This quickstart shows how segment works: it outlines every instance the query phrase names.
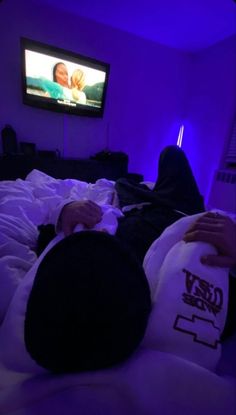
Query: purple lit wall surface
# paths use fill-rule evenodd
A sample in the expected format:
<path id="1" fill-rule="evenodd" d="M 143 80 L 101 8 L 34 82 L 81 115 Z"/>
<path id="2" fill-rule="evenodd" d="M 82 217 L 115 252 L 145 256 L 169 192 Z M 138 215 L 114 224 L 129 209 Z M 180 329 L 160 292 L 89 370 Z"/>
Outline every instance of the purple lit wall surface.
<path id="1" fill-rule="evenodd" d="M 36 143 L 38 149 L 59 150 L 66 157 L 87 157 L 107 147 L 113 151 L 125 151 L 129 156 L 129 172 L 143 173 L 146 180 L 155 180 L 159 154 L 165 145 L 176 144 L 180 126 L 185 125 L 182 149 L 187 152 L 202 193 L 207 199 L 214 172 L 221 164 L 235 113 L 236 69 L 235 36 L 203 51 L 193 54 L 179 51 L 85 19 L 37 3 L 37 12 L 33 0 L 25 0 L 19 8 L 16 0 L 10 2 L 3 2 L 0 7 L 0 34 L 1 56 L 0 75 L 1 99 L 0 130 L 7 123 L 12 125 L 17 133 L 18 141 L 27 141 Z M 64 115 L 28 107 L 22 104 L 20 72 L 20 52 L 19 45 L 20 35 L 99 59 L 111 64 L 111 69 L 104 117 L 100 119 Z"/>

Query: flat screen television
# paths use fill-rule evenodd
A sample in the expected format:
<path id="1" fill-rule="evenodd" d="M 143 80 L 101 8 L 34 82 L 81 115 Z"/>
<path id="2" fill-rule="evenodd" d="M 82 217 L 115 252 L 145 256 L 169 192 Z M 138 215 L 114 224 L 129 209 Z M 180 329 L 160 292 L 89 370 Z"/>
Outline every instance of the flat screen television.
<path id="1" fill-rule="evenodd" d="M 32 106 L 65 113 L 89 116 L 102 117 L 104 111 L 104 107 L 110 66 L 106 63 L 90 58 L 53 46 L 21 37 L 22 84 L 23 92 L 23 103 Z"/>

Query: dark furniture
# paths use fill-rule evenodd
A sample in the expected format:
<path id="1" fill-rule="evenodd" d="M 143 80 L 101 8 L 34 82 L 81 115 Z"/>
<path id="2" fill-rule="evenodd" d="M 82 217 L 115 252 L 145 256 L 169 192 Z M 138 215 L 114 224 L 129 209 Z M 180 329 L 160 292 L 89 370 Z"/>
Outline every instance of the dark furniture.
<path id="1" fill-rule="evenodd" d="M 0 156 L 0 180 L 14 180 L 18 178 L 25 179 L 28 173 L 34 169 L 37 169 L 57 179 L 73 178 L 76 179 L 89 182 L 94 182 L 100 178 L 104 178 L 112 180 L 116 180 L 121 177 L 127 177 L 128 173 L 128 157 L 113 159 L 100 160 L 90 159 L 70 159 L 52 158 L 35 156 L 35 157 L 20 155 Z"/>

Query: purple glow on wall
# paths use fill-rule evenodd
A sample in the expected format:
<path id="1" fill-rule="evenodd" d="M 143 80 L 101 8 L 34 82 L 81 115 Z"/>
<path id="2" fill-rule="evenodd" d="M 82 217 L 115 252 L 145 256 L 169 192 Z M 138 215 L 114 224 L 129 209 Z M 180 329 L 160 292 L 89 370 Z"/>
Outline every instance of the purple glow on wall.
<path id="1" fill-rule="evenodd" d="M 178 145 L 181 149 L 183 137 L 184 131 L 184 125 L 181 125 L 178 136 L 177 143 L 177 147 Z"/>
<path id="2" fill-rule="evenodd" d="M 231 92 L 236 90 L 236 56 L 235 52 L 236 36 L 197 53 L 187 53 L 136 37 L 129 34 L 78 16 L 72 30 L 71 21 L 74 17 L 73 13 L 62 11 L 38 2 L 36 15 L 34 0 L 25 0 L 19 10 L 17 0 L 1 3 L 0 41 L 3 51 L 0 78 L 5 80 L 0 84 L 4 98 L 4 105 L 1 109 L 0 130 L 8 123 L 12 125 L 16 131 L 18 141 L 34 142 L 39 150 L 59 150 L 62 156 L 70 158 L 85 158 L 107 148 L 111 151 L 124 151 L 129 157 L 129 172 L 143 174 L 146 180 L 156 180 L 158 157 L 164 146 L 175 144 L 180 133 L 180 126 L 184 125 L 181 145 L 189 160 L 201 192 L 207 200 L 215 170 L 224 167 L 223 159 L 232 125 L 236 107 L 236 95 Z M 69 116 L 24 106 L 22 102 L 20 76 L 19 41 L 20 35 L 99 59 L 110 63 L 111 69 L 104 119 L 89 119 L 85 117 Z M 8 30 L 9 15 L 11 15 L 12 31 Z M 65 31 L 69 37 L 64 36 Z"/>

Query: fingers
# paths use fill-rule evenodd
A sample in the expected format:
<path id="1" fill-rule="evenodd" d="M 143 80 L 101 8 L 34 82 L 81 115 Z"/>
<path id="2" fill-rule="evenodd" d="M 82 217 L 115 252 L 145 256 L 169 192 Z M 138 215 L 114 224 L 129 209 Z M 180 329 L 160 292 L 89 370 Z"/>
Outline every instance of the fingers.
<path id="1" fill-rule="evenodd" d="M 84 206 L 87 206 L 89 210 L 90 208 L 92 212 L 93 210 L 93 213 L 98 215 L 100 216 L 102 215 L 102 211 L 101 207 L 94 202 L 90 200 L 86 200 L 88 201 L 84 201 Z"/>
<path id="2" fill-rule="evenodd" d="M 208 212 L 203 215 L 188 229 L 183 238 L 184 242 L 195 242 L 200 241 L 208 243 L 214 246 L 218 250 L 218 255 L 210 255 L 202 258 L 202 263 L 223 267 L 232 267 L 236 265 L 236 226 L 232 219 L 217 213 L 212 212 Z"/>
<path id="3" fill-rule="evenodd" d="M 187 232 L 188 232 L 192 229 L 194 229 L 200 227 L 209 227 L 212 231 L 214 230 L 216 226 L 224 225 L 228 218 L 219 214 L 212 212 L 207 212 L 207 213 L 201 216 L 197 221 L 193 223 Z"/>
<path id="4" fill-rule="evenodd" d="M 218 231 L 213 232 L 208 230 L 202 229 L 194 229 L 194 230 L 185 234 L 183 240 L 186 242 L 193 242 L 200 241 L 212 244 L 214 244 L 217 248 L 221 246 L 223 241 L 222 233 Z"/>
<path id="5" fill-rule="evenodd" d="M 62 224 L 62 231 L 64 232 L 65 236 L 68 236 L 73 233 L 73 230 L 75 226 L 72 226 L 72 224 L 66 223 L 64 224 Z"/>
<path id="6" fill-rule="evenodd" d="M 224 223 L 218 223 L 204 222 L 200 221 L 202 222 L 196 222 L 187 230 L 186 234 L 202 230 L 207 231 L 213 233 L 219 233 L 222 229 L 224 225 L 222 224 Z"/>
<path id="7" fill-rule="evenodd" d="M 223 215 L 218 212 L 207 212 L 201 217 L 204 218 L 220 219 L 224 219 L 227 217 Z"/>
<path id="8" fill-rule="evenodd" d="M 215 255 L 208 255 L 201 258 L 201 262 L 206 265 L 213 266 L 224 267 L 229 268 L 233 267 L 234 263 L 233 259 L 229 257 L 225 256 Z"/>
<path id="9" fill-rule="evenodd" d="M 70 235 L 73 231 L 76 225 L 81 224 L 89 228 L 93 228 L 96 224 L 100 222 L 102 218 L 102 208 L 92 201 L 87 200 L 85 201 L 72 202 L 64 207 L 61 213 L 61 228 L 66 236 Z"/>
<path id="10" fill-rule="evenodd" d="M 200 241 L 211 243 L 218 247 L 223 241 L 224 228 L 225 228 L 228 218 L 217 213 L 213 212 L 208 212 L 203 215 L 194 223 L 190 227 L 185 234 L 183 239 L 187 242 Z"/>
<path id="11" fill-rule="evenodd" d="M 89 202 L 84 205 L 84 209 L 82 209 L 83 221 L 80 223 L 83 223 L 86 227 L 91 228 L 101 221 L 102 217 L 102 210 L 100 206 L 91 201 L 87 201 Z"/>

